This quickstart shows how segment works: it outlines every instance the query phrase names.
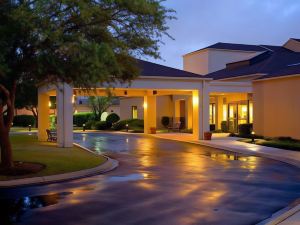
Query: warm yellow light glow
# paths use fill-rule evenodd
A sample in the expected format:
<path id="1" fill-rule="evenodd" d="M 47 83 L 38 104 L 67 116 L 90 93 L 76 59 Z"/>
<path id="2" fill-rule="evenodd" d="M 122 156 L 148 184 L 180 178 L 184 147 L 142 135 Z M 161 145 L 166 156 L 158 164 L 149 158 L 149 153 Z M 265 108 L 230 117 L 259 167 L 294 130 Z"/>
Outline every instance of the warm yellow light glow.
<path id="1" fill-rule="evenodd" d="M 72 104 L 76 103 L 75 102 L 75 95 L 73 95 L 72 100 Z"/>
<path id="2" fill-rule="evenodd" d="M 147 102 L 144 102 L 143 106 L 146 110 L 147 108 Z"/>
<path id="3" fill-rule="evenodd" d="M 74 110 L 76 111 L 73 113 L 77 114 L 78 112 L 78 110 Z"/>
<path id="4" fill-rule="evenodd" d="M 253 123 L 253 104 L 251 101 L 249 104 L 249 122 L 252 123 Z"/>
<path id="5" fill-rule="evenodd" d="M 51 107 L 52 106 L 51 101 L 49 101 L 48 106 Z"/>
<path id="6" fill-rule="evenodd" d="M 195 95 L 193 95 L 193 104 L 194 106 L 198 106 L 199 102 L 199 97 Z"/>
<path id="7" fill-rule="evenodd" d="M 227 119 L 227 106 L 225 103 L 223 106 L 223 121 L 226 121 Z"/>

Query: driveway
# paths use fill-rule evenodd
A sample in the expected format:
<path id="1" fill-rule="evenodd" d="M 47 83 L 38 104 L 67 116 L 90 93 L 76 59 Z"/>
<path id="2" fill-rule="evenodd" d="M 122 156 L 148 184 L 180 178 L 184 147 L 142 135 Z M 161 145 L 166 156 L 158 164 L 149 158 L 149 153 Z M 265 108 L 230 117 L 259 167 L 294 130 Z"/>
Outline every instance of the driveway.
<path id="1" fill-rule="evenodd" d="M 19 224 L 42 225 L 52 224 L 77 225 L 143 225 L 162 224 L 167 225 L 214 224 L 247 225 L 254 224 L 268 217 L 278 210 L 285 207 L 296 199 L 300 197 L 300 170 L 293 166 L 273 160 L 236 154 L 198 145 L 129 134 L 104 134 L 75 134 L 75 141 L 100 153 L 104 153 L 120 161 L 120 165 L 116 170 L 109 173 L 73 181 L 49 185 L 0 190 L 0 221 L 8 220 L 8 215 Z"/>

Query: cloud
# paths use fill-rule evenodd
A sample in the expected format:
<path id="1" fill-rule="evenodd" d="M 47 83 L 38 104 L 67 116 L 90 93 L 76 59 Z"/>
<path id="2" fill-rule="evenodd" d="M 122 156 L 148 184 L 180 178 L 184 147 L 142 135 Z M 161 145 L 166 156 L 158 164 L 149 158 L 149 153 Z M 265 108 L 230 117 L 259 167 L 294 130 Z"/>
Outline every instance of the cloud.
<path id="1" fill-rule="evenodd" d="M 265 44 L 282 45 L 289 37 L 300 37 L 299 21 L 300 21 L 300 0 L 203 0 L 167 0 L 164 4 L 168 7 L 175 9 L 177 12 L 177 20 L 169 21 L 168 25 L 170 28 L 169 32 L 175 39 L 175 41 L 165 38 L 163 40 L 166 44 L 159 49 L 164 60 L 149 60 L 151 61 L 178 68 L 182 68 L 182 55 L 188 52 L 196 50 L 217 42 L 243 43 L 246 44 Z"/>

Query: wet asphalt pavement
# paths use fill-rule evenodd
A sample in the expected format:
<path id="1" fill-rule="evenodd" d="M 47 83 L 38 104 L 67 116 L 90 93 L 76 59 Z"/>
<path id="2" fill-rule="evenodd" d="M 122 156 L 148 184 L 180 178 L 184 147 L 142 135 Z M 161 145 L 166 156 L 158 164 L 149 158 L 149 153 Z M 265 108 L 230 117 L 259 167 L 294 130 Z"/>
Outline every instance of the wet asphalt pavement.
<path id="1" fill-rule="evenodd" d="M 130 134 L 75 134 L 75 142 L 119 160 L 120 166 L 115 170 L 106 174 L 72 181 L 46 185 L 0 190 L 0 224 L 57 225 L 144 225 L 161 224 L 165 225 L 220 224 L 231 225 L 256 224 L 278 210 L 285 207 L 296 199 L 300 197 L 300 170 L 293 166 L 273 160 L 257 157 L 240 155 L 198 145 L 160 139 Z"/>

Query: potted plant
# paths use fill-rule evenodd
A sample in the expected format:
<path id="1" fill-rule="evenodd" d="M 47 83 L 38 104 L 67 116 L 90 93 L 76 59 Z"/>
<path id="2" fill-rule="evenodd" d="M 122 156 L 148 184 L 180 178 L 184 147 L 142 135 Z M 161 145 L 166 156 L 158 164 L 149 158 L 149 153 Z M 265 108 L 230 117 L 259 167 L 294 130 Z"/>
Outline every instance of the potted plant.
<path id="1" fill-rule="evenodd" d="M 156 127 L 150 127 L 150 134 L 156 134 Z"/>
<path id="2" fill-rule="evenodd" d="M 204 140 L 211 140 L 212 134 L 212 132 L 204 132 Z"/>

